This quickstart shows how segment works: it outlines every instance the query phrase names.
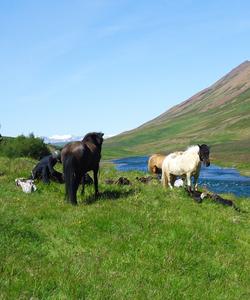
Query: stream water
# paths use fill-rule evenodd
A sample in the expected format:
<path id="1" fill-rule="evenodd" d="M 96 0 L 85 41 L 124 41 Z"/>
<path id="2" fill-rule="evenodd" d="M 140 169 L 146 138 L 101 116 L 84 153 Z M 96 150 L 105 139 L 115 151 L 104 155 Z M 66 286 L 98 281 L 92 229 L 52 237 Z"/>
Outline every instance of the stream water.
<path id="1" fill-rule="evenodd" d="M 206 186 L 208 190 L 219 194 L 226 193 L 231 193 L 237 196 L 242 197 L 250 197 L 250 177 L 241 176 L 237 170 L 233 168 L 226 168 L 220 167 L 216 165 L 210 165 L 210 167 L 206 167 L 202 166 L 198 182 L 202 186 Z M 141 156 L 139 157 L 130 157 L 114 160 L 112 162 L 116 165 L 116 169 L 122 171 L 137 170 L 147 172 L 147 168 L 148 156 Z"/>

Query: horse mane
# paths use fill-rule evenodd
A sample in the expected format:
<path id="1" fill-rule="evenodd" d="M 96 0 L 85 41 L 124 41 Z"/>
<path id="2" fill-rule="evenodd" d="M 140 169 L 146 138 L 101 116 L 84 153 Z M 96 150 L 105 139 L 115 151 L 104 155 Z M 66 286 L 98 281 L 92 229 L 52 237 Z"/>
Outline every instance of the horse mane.
<path id="1" fill-rule="evenodd" d="M 199 154 L 200 149 L 199 145 L 192 145 L 190 146 L 189 146 L 185 152 L 187 152 Z"/>
<path id="2" fill-rule="evenodd" d="M 82 141 L 83 143 L 86 142 L 95 142 L 99 141 L 99 143 L 102 143 L 103 139 L 103 135 L 105 135 L 101 132 L 91 132 L 87 134 L 83 137 Z"/>

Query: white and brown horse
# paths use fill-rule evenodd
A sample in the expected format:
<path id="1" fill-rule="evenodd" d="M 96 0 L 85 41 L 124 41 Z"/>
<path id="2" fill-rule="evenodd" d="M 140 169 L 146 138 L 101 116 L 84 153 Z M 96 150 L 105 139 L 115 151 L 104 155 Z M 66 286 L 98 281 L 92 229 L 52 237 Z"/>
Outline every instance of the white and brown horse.
<path id="1" fill-rule="evenodd" d="M 207 168 L 210 164 L 209 155 L 209 147 L 204 144 L 200 145 L 190 146 L 186 151 L 182 152 L 175 152 L 167 155 L 162 164 L 162 182 L 164 187 L 168 187 L 172 188 L 177 176 L 186 177 L 188 189 L 191 190 L 191 177 L 194 176 L 194 187 L 196 190 L 198 186 L 197 181 L 199 176 L 201 165 L 203 162 Z"/>

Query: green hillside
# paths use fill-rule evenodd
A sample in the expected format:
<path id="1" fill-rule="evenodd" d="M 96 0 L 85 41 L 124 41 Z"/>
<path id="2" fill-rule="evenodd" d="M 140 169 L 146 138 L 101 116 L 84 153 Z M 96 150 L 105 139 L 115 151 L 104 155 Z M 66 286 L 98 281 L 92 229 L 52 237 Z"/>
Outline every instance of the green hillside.
<path id="1" fill-rule="evenodd" d="M 250 166 L 250 66 L 250 62 L 246 61 L 240 65 L 210 87 L 204 90 L 152 120 L 133 130 L 121 134 L 106 140 L 104 146 L 104 157 L 107 158 L 136 155 L 148 155 L 155 152 L 167 153 L 173 150 L 184 150 L 189 144 L 206 143 L 211 146 L 212 159 L 215 162 L 230 166 L 236 166 L 246 173 Z"/>

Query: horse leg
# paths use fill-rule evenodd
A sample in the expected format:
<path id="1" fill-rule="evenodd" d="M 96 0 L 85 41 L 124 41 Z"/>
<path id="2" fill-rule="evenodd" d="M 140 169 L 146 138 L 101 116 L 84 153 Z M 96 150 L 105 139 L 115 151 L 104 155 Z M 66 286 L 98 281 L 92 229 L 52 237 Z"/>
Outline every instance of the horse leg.
<path id="1" fill-rule="evenodd" d="M 171 174 L 169 173 L 165 174 L 167 175 L 168 186 L 172 189 L 173 189 L 173 186 L 171 182 Z"/>
<path id="2" fill-rule="evenodd" d="M 198 189 L 198 181 L 197 183 L 199 175 L 197 172 L 194 176 L 194 190 L 197 191 Z"/>
<path id="3" fill-rule="evenodd" d="M 188 184 L 187 183 L 186 175 L 181 175 L 180 178 L 182 179 L 184 186 Z"/>
<path id="4" fill-rule="evenodd" d="M 95 197 L 98 197 L 99 193 L 98 188 L 98 168 L 93 171 L 94 175 L 94 183 L 95 193 Z"/>
<path id="5" fill-rule="evenodd" d="M 71 181 L 71 185 L 69 189 L 70 194 L 69 197 L 72 205 L 77 205 L 77 192 L 81 179 L 81 177 L 76 174 L 73 174 Z"/>
<path id="6" fill-rule="evenodd" d="M 189 192 L 191 192 L 191 174 L 189 173 L 186 174 L 187 187 Z"/>
<path id="7" fill-rule="evenodd" d="M 81 195 L 84 195 L 85 189 L 85 175 L 84 173 L 82 180 L 82 186 Z"/>
<path id="8" fill-rule="evenodd" d="M 174 184 L 174 183 L 176 179 L 176 176 L 174 175 L 170 175 L 171 180 L 170 181 L 173 188 Z"/>
<path id="9" fill-rule="evenodd" d="M 72 205 L 77 205 L 77 191 L 80 181 L 81 177 L 78 175 L 77 168 L 75 164 L 75 158 L 73 155 L 69 155 L 69 156 L 65 158 L 64 164 L 63 166 L 65 183 L 65 187 L 66 197 L 65 196 L 66 201 L 70 201 Z"/>
<path id="10" fill-rule="evenodd" d="M 166 172 L 163 168 L 162 173 L 162 178 L 161 178 L 164 189 L 165 188 L 167 187 L 168 183 Z"/>
<path id="11" fill-rule="evenodd" d="M 75 177 L 75 174 L 71 174 L 70 178 L 65 177 L 65 201 L 71 203 L 73 205 L 77 205 L 77 198 L 76 196 L 78 187 L 77 180 Z"/>

